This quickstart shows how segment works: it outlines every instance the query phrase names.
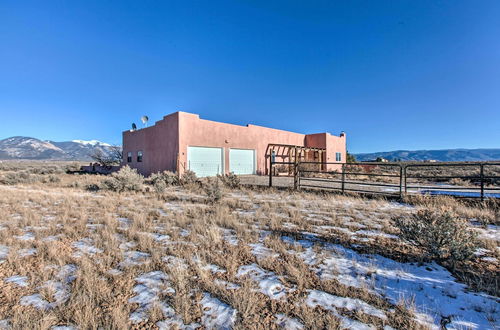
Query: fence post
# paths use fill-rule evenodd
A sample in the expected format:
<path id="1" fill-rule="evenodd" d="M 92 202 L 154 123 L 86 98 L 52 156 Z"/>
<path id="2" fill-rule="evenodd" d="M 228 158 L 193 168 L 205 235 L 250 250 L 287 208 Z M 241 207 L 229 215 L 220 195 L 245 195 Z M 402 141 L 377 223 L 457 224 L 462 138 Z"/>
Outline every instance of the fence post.
<path id="1" fill-rule="evenodd" d="M 341 190 L 343 194 L 345 190 L 345 164 L 342 164 L 342 168 L 341 183 Z"/>
<path id="2" fill-rule="evenodd" d="M 404 180 L 404 193 L 407 194 L 407 166 L 405 165 L 403 166 Z"/>
<path id="3" fill-rule="evenodd" d="M 269 187 L 272 187 L 272 164 L 273 166 L 272 161 L 272 157 L 270 154 L 269 159 Z"/>
<path id="4" fill-rule="evenodd" d="M 400 187 L 399 191 L 400 195 L 400 199 L 403 199 L 403 165 L 401 164 L 399 164 L 400 170 Z"/>
<path id="5" fill-rule="evenodd" d="M 296 161 L 294 163 L 294 190 L 298 190 L 298 178 L 299 166 L 299 162 L 296 158 Z"/>
<path id="6" fill-rule="evenodd" d="M 300 170 L 299 168 L 297 173 L 298 187 L 299 192 L 301 188 L 300 185 Z"/>
<path id="7" fill-rule="evenodd" d="M 481 163 L 480 166 L 480 177 L 481 195 L 481 201 L 484 201 L 484 164 Z"/>

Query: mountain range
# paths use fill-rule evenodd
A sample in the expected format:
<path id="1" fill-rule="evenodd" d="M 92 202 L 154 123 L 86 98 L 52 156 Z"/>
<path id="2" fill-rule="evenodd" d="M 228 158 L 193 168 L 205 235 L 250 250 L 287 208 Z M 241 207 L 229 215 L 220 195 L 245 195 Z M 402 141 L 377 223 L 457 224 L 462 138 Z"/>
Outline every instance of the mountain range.
<path id="1" fill-rule="evenodd" d="M 16 159 L 33 160 L 68 160 L 91 161 L 90 155 L 98 151 L 107 155 L 111 154 L 114 147 L 109 144 L 95 140 L 88 141 L 80 140 L 64 141 L 66 142 L 44 141 L 36 138 L 19 136 L 16 136 L 0 140 L 0 160 Z M 365 161 L 374 160 L 379 157 L 391 160 L 399 159 L 403 161 L 421 161 L 425 160 L 448 161 L 479 161 L 500 160 L 500 148 L 493 149 L 454 149 L 432 150 L 419 150 L 415 151 L 405 150 L 401 150 L 385 152 L 365 153 L 354 154 L 358 161 Z"/>
<path id="2" fill-rule="evenodd" d="M 22 160 L 46 160 L 89 161 L 93 158 L 89 156 L 99 150 L 103 154 L 108 155 L 112 153 L 113 146 L 109 144 L 95 140 L 88 141 L 80 140 L 67 141 L 63 142 L 45 141 L 30 137 L 16 136 L 0 140 L 0 159 L 5 160 L 15 159 Z"/>
<path id="3" fill-rule="evenodd" d="M 389 160 L 414 161 L 434 160 L 439 161 L 483 161 L 500 160 L 500 148 L 495 148 L 493 149 L 454 149 L 432 150 L 416 150 L 418 151 L 401 150 L 385 152 L 365 153 L 354 154 L 354 155 L 358 161 L 366 161 L 375 160 L 380 157 Z"/>

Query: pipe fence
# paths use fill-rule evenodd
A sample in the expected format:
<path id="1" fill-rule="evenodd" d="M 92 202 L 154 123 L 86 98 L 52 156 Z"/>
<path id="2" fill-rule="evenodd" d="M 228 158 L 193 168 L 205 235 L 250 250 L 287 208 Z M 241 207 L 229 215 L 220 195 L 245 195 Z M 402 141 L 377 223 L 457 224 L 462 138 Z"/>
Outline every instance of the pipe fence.
<path id="1" fill-rule="evenodd" d="M 274 162 L 270 158 L 269 165 L 269 186 L 273 186 L 273 177 L 280 176 L 293 176 L 293 188 L 299 190 L 303 188 L 312 189 L 335 190 L 345 193 L 349 192 L 388 195 L 402 198 L 406 194 L 444 195 L 462 198 L 478 198 L 482 200 L 489 198 L 500 198 L 500 162 L 453 162 L 431 163 L 391 163 L 373 162 L 339 163 L 302 161 L 290 162 Z"/>

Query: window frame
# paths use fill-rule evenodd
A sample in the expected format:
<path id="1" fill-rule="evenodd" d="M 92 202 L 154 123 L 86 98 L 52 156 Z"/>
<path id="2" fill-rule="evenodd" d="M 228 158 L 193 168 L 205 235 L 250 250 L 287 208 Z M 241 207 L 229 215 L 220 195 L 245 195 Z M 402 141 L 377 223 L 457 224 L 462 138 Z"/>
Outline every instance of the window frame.
<path id="1" fill-rule="evenodd" d="M 342 160 L 342 153 L 340 152 L 336 152 L 336 160 L 337 162 L 341 162 Z"/>
<path id="2" fill-rule="evenodd" d="M 137 162 L 143 162 L 143 151 L 141 150 L 142 151 L 137 151 Z"/>
<path id="3" fill-rule="evenodd" d="M 128 152 L 127 155 L 127 163 L 131 163 L 132 161 L 132 157 L 133 159 L 132 154 L 132 152 Z"/>

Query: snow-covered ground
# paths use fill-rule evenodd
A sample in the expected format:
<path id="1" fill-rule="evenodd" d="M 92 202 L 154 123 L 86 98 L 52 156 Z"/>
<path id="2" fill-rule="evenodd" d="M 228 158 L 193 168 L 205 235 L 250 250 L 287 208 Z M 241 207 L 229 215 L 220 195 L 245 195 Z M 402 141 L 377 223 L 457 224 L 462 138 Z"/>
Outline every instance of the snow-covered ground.
<path id="1" fill-rule="evenodd" d="M 437 330 L 445 319 L 447 329 L 493 329 L 499 326 L 500 304 L 498 297 L 473 291 L 454 277 L 447 269 L 435 263 L 402 262 L 368 251 L 379 244 L 402 244 L 397 231 L 391 224 L 391 215 L 412 213 L 415 207 L 394 202 L 288 194 L 284 192 L 263 192 L 245 191 L 228 193 L 226 198 L 233 200 L 230 208 L 209 207 L 201 203 L 202 195 L 182 190 L 170 192 L 175 198 L 150 204 L 147 196 L 123 197 L 110 206 L 93 209 L 92 217 L 71 218 L 71 211 L 64 217 L 52 215 L 60 203 L 44 204 L 46 198 L 65 199 L 59 193 L 49 197 L 45 191 L 40 199 L 17 207 L 12 216 L 0 221 L 0 234 L 20 225 L 0 245 L 0 268 L 0 288 L 7 288 L 16 295 L 16 307 L 49 312 L 73 303 L 75 282 L 81 275 L 82 263 L 92 262 L 100 272 L 98 277 L 108 285 L 123 281 L 121 288 L 129 325 L 148 327 L 194 329 L 201 327 L 212 329 L 230 329 L 241 324 L 243 315 L 249 315 L 240 301 L 256 295 L 273 325 L 289 329 L 311 328 L 308 319 L 299 313 L 299 307 L 307 307 L 308 311 L 325 312 L 338 319 L 342 328 L 364 329 L 389 328 L 398 303 L 415 312 L 412 321 Z M 297 269 L 302 265 L 319 279 L 303 288 L 293 278 L 300 275 L 278 265 L 285 255 L 294 255 Z M 495 245 L 499 240 L 498 226 L 481 226 L 471 223 L 472 228 Z M 483 247 L 476 252 L 476 257 L 493 268 L 498 263 L 496 251 Z M 96 201 L 83 194 L 70 195 L 72 208 L 92 207 Z M 175 298 L 183 290 L 180 282 L 190 287 L 182 294 L 197 314 L 187 321 L 185 306 Z M 8 311 L 0 308 L 0 329 L 10 327 L 11 317 Z M 68 262 L 44 264 L 60 252 Z M 326 284 L 330 280 L 347 289 L 334 293 Z M 354 293 L 363 291 L 372 298 L 364 300 Z M 37 220 L 27 225 L 24 221 L 28 214 Z M 61 324 L 75 324 L 69 320 L 60 320 L 57 328 L 62 329 Z M 31 263 L 39 268 L 19 267 Z M 209 285 L 202 282 L 207 278 L 213 282 Z"/>

